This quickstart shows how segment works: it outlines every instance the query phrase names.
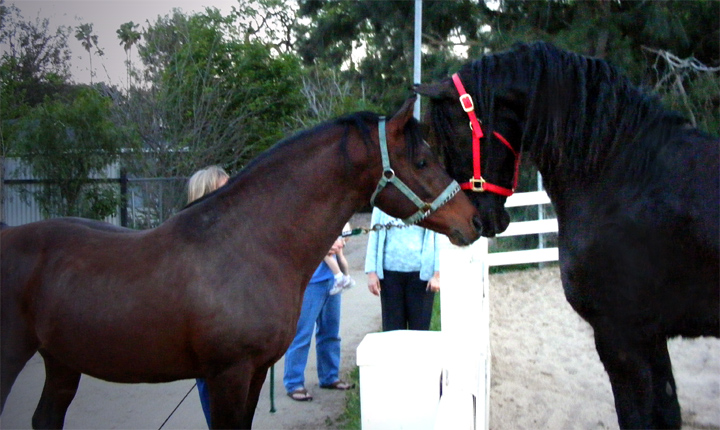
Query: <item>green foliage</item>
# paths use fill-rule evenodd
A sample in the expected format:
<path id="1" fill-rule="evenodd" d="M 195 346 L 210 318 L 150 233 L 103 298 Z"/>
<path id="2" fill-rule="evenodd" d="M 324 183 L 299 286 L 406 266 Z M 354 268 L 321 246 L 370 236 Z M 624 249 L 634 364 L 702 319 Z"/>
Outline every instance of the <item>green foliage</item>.
<path id="1" fill-rule="evenodd" d="M 109 120 L 110 101 L 91 89 L 80 89 L 69 102 L 49 100 L 35 107 L 13 126 L 12 136 L 17 146 L 17 151 L 24 164 L 28 166 L 34 177 L 46 180 L 48 184 L 34 196 L 39 202 L 45 216 L 78 216 L 101 219 L 116 212 L 118 198 L 114 191 L 105 184 L 88 181 L 89 177 L 101 177 L 105 168 L 117 159 L 123 141 L 120 132 Z"/>
<path id="2" fill-rule="evenodd" d="M 0 59 L 0 111 L 2 135 L 2 147 L 0 153 L 7 154 L 13 152 L 12 141 L 8 135 L 8 121 L 20 118 L 32 107 L 42 102 L 45 98 L 68 90 L 68 85 L 70 52 L 67 44 L 70 28 L 61 26 L 51 31 L 48 19 L 42 20 L 38 18 L 34 21 L 25 21 L 15 5 L 6 6 L 4 0 L 0 0 L 0 43 L 3 47 Z"/>
<path id="3" fill-rule="evenodd" d="M 344 72 L 343 77 L 357 86 L 364 86 L 367 99 L 389 112 L 397 108 L 399 103 L 408 96 L 412 83 L 412 64 L 414 29 L 414 2 L 405 1 L 387 2 L 366 1 L 344 2 L 318 1 L 300 1 L 299 17 L 311 19 L 308 25 L 299 25 L 296 30 L 297 38 L 296 49 L 306 65 L 321 64 Z M 478 6 L 473 2 L 465 0 L 455 2 L 423 1 L 424 13 L 423 32 L 429 42 L 423 60 L 424 65 L 436 73 L 443 72 L 460 64 L 452 49 L 453 43 L 447 39 L 452 35 L 460 34 L 471 41 L 476 39 L 480 24 L 474 12 Z M 360 60 L 352 56 L 362 51 L 366 54 Z"/>
<path id="4" fill-rule="evenodd" d="M 130 86 L 131 70 L 131 48 L 141 39 L 141 33 L 137 31 L 138 24 L 136 24 L 132 21 L 123 23 L 116 32 L 118 38 L 126 54 L 126 59 L 125 63 L 127 72 L 126 73 L 127 85 Z"/>
<path id="5" fill-rule="evenodd" d="M 431 320 L 430 331 L 441 331 L 442 328 L 441 323 L 441 294 L 436 294 L 433 305 L 432 314 Z"/>
<path id="6" fill-rule="evenodd" d="M 87 23 L 79 24 L 75 29 L 75 38 L 82 43 L 81 44 L 88 53 L 89 64 L 90 68 L 90 82 L 92 83 L 96 74 L 93 68 L 92 57 L 93 59 L 93 47 L 95 51 L 94 54 L 100 56 L 104 56 L 104 51 L 98 47 L 98 36 L 93 33 L 93 24 Z"/>
<path id="7" fill-rule="evenodd" d="M 247 42 L 235 32 L 237 15 L 223 17 L 215 10 L 207 10 L 205 14 L 186 16 L 176 11 L 172 17 L 161 18 L 146 31 L 145 38 L 147 43 L 139 47 L 139 53 L 149 71 L 148 77 L 153 85 L 150 99 L 152 115 L 144 120 L 163 124 L 160 135 L 153 141 L 146 140 L 145 145 L 154 150 L 165 152 L 159 171 L 183 175 L 210 164 L 220 164 L 231 170 L 239 169 L 249 160 L 285 136 L 295 125 L 294 119 L 304 104 L 298 83 L 302 80 L 299 60 L 291 54 L 274 54 L 270 46 L 256 42 Z"/>

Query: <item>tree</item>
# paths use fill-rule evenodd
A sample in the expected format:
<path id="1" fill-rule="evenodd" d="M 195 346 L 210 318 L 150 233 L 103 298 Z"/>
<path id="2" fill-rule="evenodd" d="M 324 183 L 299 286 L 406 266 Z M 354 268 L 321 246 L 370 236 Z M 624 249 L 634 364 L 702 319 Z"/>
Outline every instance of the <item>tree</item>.
<path id="1" fill-rule="evenodd" d="M 164 58 L 164 67 L 155 69 L 153 92 L 157 102 L 155 113 L 156 122 L 163 125 L 162 141 L 148 142 L 157 150 L 174 150 L 172 171 L 187 173 L 207 164 L 220 163 L 231 169 L 236 169 L 284 136 L 287 131 L 294 128 L 293 115 L 304 107 L 297 83 L 300 79 L 300 66 L 297 58 L 289 54 L 273 55 L 270 46 L 255 42 L 247 42 L 227 30 L 235 27 L 237 16 L 222 17 L 217 11 L 208 10 L 206 14 L 187 16 L 177 13 L 159 20 L 148 28 L 145 46 L 140 49 L 141 57 L 155 67 L 157 59 Z"/>
<path id="2" fill-rule="evenodd" d="M 359 85 L 363 85 L 370 100 L 389 111 L 396 107 L 398 101 L 406 97 L 412 84 L 412 61 L 414 29 L 414 2 L 408 1 L 383 2 L 367 1 L 345 2 L 316 1 L 300 1 L 299 17 L 311 22 L 297 28 L 297 50 L 306 65 L 318 63 L 344 71 L 344 77 Z M 426 51 L 423 56 L 423 69 L 439 73 L 458 67 L 463 59 L 455 55 L 453 40 L 464 39 L 471 42 L 481 33 L 477 2 L 463 0 L 454 2 L 438 1 L 423 1 L 423 34 Z M 353 54 L 364 51 L 365 56 L 359 59 L 353 58 Z"/>
<path id="3" fill-rule="evenodd" d="M 296 10 L 294 3 L 281 0 L 237 0 L 238 5 L 233 7 L 230 15 L 236 18 L 236 30 L 239 37 L 246 43 L 256 42 L 261 43 L 271 48 L 275 54 L 280 54 L 293 52 L 294 46 L 293 29 L 295 28 Z"/>
<path id="4" fill-rule="evenodd" d="M 339 72 L 330 68 L 316 65 L 305 69 L 302 79 L 302 92 L 307 105 L 307 111 L 298 113 L 297 118 L 298 123 L 304 128 L 308 128 L 317 124 L 350 112 L 367 110 L 380 112 L 381 108 L 375 105 L 367 98 L 362 90 L 353 86 L 350 81 L 342 79 Z"/>
<path id="5" fill-rule="evenodd" d="M 40 204 L 44 216 L 77 216 L 101 219 L 117 212 L 117 197 L 112 186 L 90 180 L 91 177 L 101 178 L 105 168 L 118 158 L 123 141 L 122 134 L 109 120 L 110 101 L 93 89 L 82 88 L 69 101 L 49 100 L 36 106 L 17 123 L 12 137 L 17 143 L 19 156 L 31 170 L 33 175 L 46 181 L 42 191 L 33 195 Z"/>
<path id="6" fill-rule="evenodd" d="M 290 54 L 278 53 L 273 44 L 264 44 L 257 40 L 246 41 L 245 34 L 238 31 L 240 25 L 236 13 L 223 17 L 217 9 L 208 8 L 205 12 L 187 15 L 176 10 L 170 15 L 159 17 L 142 32 L 142 41 L 136 45 L 140 59 L 144 65 L 143 84 L 130 88 L 126 95 L 115 94 L 118 123 L 136 129 L 142 149 L 127 161 L 129 177 L 185 177 L 194 171 L 210 164 L 219 164 L 232 172 L 242 168 L 248 161 L 298 127 L 297 114 L 306 110 L 298 84 L 301 80 L 300 60 Z M 152 226 L 163 220 L 184 203 L 180 190 L 158 190 L 146 195 L 142 204 L 147 210 L 143 226 Z"/>
<path id="7" fill-rule="evenodd" d="M 141 33 L 137 31 L 138 24 L 136 24 L 132 21 L 120 25 L 122 26 L 116 32 L 126 54 L 126 60 L 127 84 L 128 88 L 131 86 L 130 73 L 132 65 L 131 60 L 131 48 L 141 39 Z"/>
<path id="8" fill-rule="evenodd" d="M 58 27 L 54 32 L 49 29 L 49 20 L 24 21 L 18 8 L 14 5 L 6 6 L 4 0 L 0 0 L 0 44 L 3 48 L 0 60 L 0 178 L 4 178 L 4 157 L 16 151 L 14 140 L 10 137 L 13 123 L 31 108 L 42 102 L 45 98 L 67 90 L 68 86 L 70 52 L 67 45 L 67 39 L 70 31 L 68 27 Z M 4 213 L 4 180 L 0 185 L 0 219 Z"/>
<path id="9" fill-rule="evenodd" d="M 61 26 L 54 30 L 50 29 L 48 19 L 29 21 L 24 21 L 16 5 L 4 6 L 4 0 L 0 0 L 0 43 L 3 47 L 0 63 L 0 100 L 4 120 L 16 118 L 22 114 L 23 106 L 33 106 L 42 102 L 46 96 L 55 94 L 64 90 L 70 75 L 69 63 L 71 56 L 68 46 L 69 28 Z"/>
<path id="10" fill-rule="evenodd" d="M 92 55 L 93 57 L 92 49 L 95 48 L 95 54 L 102 56 L 104 55 L 104 51 L 98 47 L 98 36 L 93 33 L 93 24 L 83 23 L 76 27 L 75 34 L 76 39 L 81 42 L 82 45 L 88 53 L 90 68 L 90 82 L 92 85 L 95 74 L 92 63 Z"/>
<path id="11" fill-rule="evenodd" d="M 540 0 L 502 0 L 497 8 L 489 8 L 484 1 L 424 1 L 422 34 L 423 46 L 423 81 L 430 81 L 447 76 L 459 68 L 460 64 L 486 53 L 507 49 L 516 42 L 544 40 L 581 54 L 603 58 L 620 67 L 638 84 L 654 88 L 658 78 L 655 60 L 642 50 L 643 46 L 666 50 L 681 58 L 692 57 L 710 67 L 720 66 L 720 2 L 709 0 L 688 1 L 672 0 L 660 2 L 633 0 Z M 368 94 L 374 94 L 374 100 L 388 107 L 405 93 L 410 84 L 414 1 L 379 2 L 366 0 L 351 2 L 338 2 L 322 0 L 300 0 L 299 16 L 311 22 L 298 28 L 297 50 L 307 65 L 318 61 L 336 68 L 346 70 L 345 75 L 364 84 Z M 694 106 L 716 107 L 704 113 L 694 112 L 694 115 L 717 117 L 718 93 L 714 91 L 713 102 L 690 103 Z M 359 49 L 365 50 L 365 58 L 353 60 L 353 53 Z M 658 86 L 659 93 L 668 100 L 673 96 Z M 704 121 L 700 117 L 698 123 L 716 124 L 716 120 Z M 704 79 L 697 84 L 711 88 Z M 460 51 L 458 47 L 466 47 L 467 57 Z M 691 87 L 687 94 L 695 94 Z"/>

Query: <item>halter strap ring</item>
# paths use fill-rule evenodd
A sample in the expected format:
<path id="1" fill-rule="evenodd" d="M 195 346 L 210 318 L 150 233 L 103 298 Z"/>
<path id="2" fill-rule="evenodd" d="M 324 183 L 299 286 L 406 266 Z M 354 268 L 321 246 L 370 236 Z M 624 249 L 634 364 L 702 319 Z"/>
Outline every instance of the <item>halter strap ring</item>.
<path id="1" fill-rule="evenodd" d="M 454 179 L 445 189 L 432 203 L 428 203 L 419 198 L 411 189 L 396 176 L 394 171 L 390 166 L 387 144 L 385 125 L 385 117 L 380 117 L 378 125 L 379 142 L 381 153 L 381 157 L 383 168 L 383 172 L 379 182 L 370 200 L 371 205 L 375 207 L 375 201 L 380 192 L 390 183 L 397 188 L 418 207 L 418 211 L 409 217 L 402 220 L 404 224 L 415 224 L 421 221 L 434 212 L 448 201 L 456 194 L 460 191 L 460 186 Z"/>

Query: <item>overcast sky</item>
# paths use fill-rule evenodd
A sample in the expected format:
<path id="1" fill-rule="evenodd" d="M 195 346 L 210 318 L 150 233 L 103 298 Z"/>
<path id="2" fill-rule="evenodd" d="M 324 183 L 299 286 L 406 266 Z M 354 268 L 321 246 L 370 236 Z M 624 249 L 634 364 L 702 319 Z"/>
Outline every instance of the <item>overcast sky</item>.
<path id="1" fill-rule="evenodd" d="M 20 10 L 25 21 L 34 21 L 36 17 L 49 18 L 51 32 L 61 25 L 76 27 L 82 23 L 93 23 L 94 34 L 98 35 L 98 46 L 104 50 L 105 55 L 101 57 L 93 56 L 93 67 L 96 72 L 94 82 L 104 81 L 122 87 L 126 85 L 126 69 L 124 63 L 126 55 L 116 33 L 121 24 L 131 21 L 140 25 L 139 30 L 148 26 L 147 21 L 154 23 L 158 15 L 164 16 L 171 13 L 173 8 L 179 8 L 186 13 L 203 11 L 205 7 L 215 7 L 221 10 L 223 14 L 228 14 L 233 6 L 237 4 L 237 0 L 55 0 L 5 0 L 7 4 L 15 4 Z M 74 29 L 69 39 L 69 45 L 72 52 L 72 72 L 74 82 L 90 83 L 90 76 L 88 54 L 74 35 Z M 137 58 L 133 49 L 133 58 Z"/>

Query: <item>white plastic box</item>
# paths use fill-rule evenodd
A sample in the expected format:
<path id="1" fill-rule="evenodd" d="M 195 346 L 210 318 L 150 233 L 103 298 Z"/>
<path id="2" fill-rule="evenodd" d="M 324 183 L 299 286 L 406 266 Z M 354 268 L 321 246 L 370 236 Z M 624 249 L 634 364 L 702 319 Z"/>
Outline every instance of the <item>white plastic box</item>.
<path id="1" fill-rule="evenodd" d="M 387 332 L 367 334 L 358 347 L 356 358 L 360 371 L 361 424 L 363 430 L 433 430 L 440 396 L 442 367 L 442 337 L 441 332 L 400 330 Z"/>

